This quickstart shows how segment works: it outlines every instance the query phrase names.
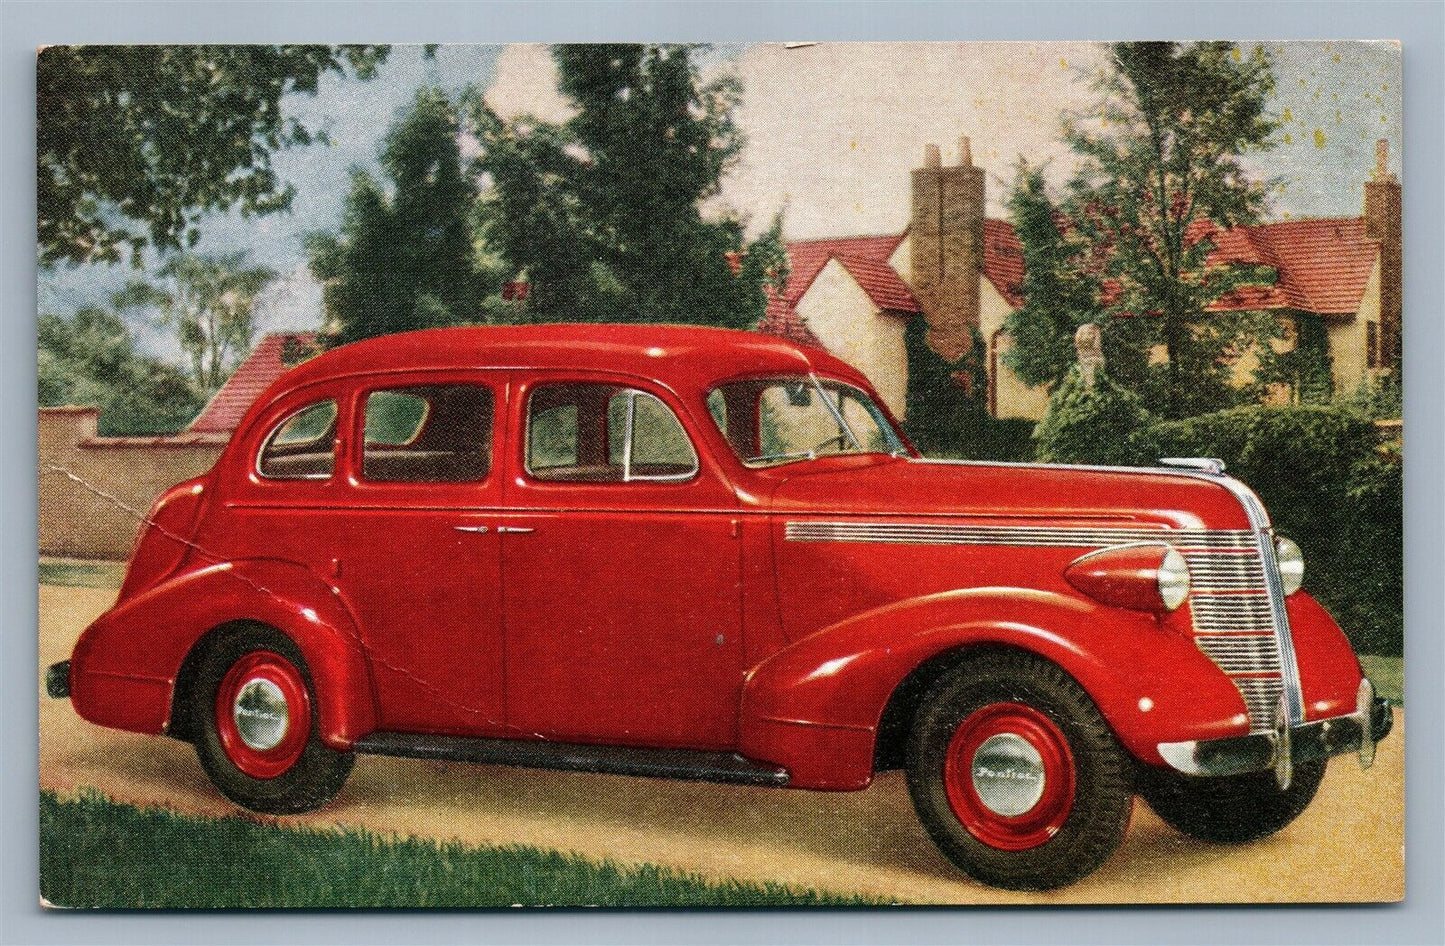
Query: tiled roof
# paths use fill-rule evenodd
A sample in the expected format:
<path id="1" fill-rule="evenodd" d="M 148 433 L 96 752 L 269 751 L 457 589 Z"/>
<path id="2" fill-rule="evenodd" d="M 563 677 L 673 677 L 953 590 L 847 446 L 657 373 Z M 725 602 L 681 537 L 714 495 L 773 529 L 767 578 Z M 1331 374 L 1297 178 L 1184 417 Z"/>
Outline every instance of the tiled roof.
<path id="1" fill-rule="evenodd" d="M 1366 236 L 1363 217 L 1300 220 L 1239 227 L 1226 231 L 1202 227 L 1195 232 L 1200 236 L 1208 235 L 1216 245 L 1208 264 L 1248 263 L 1269 266 L 1277 271 L 1276 283 L 1268 287 L 1245 287 L 1217 301 L 1210 309 L 1217 311 L 1289 308 L 1325 315 L 1351 315 L 1356 314 L 1378 254 L 1379 241 Z"/>
<path id="2" fill-rule="evenodd" d="M 822 347 L 795 310 L 795 304 L 813 283 L 830 260 L 836 258 L 882 311 L 919 312 L 918 306 L 907 286 L 887 262 L 902 241 L 905 234 L 788 242 L 786 247 L 789 265 L 789 277 L 782 297 L 768 289 L 768 308 L 758 327 L 761 331 L 777 335 L 799 343 Z"/>
<path id="3" fill-rule="evenodd" d="M 232 434 L 257 397 L 291 366 L 282 360 L 289 339 L 303 347 L 315 345 L 317 337 L 315 333 L 284 332 L 266 334 L 214 396 L 201 413 L 187 428 L 187 433 L 204 434 Z"/>
<path id="4" fill-rule="evenodd" d="M 1024 303 L 1021 292 L 1024 273 L 1023 247 L 1012 225 L 1006 221 L 986 218 L 984 222 L 984 249 L 983 272 L 999 293 L 1016 309 Z"/>

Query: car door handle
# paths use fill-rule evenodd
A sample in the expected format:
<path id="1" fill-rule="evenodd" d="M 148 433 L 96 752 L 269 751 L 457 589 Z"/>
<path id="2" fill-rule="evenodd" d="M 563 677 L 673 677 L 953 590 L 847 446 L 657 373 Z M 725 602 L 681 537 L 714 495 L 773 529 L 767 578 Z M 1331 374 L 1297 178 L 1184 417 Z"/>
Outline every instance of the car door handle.
<path id="1" fill-rule="evenodd" d="M 529 527 L 505 526 L 497 526 L 497 532 L 507 534 L 525 534 L 534 532 L 535 530 Z"/>
<path id="2" fill-rule="evenodd" d="M 487 533 L 490 527 L 483 525 L 457 525 L 453 527 L 456 531 L 472 533 Z"/>

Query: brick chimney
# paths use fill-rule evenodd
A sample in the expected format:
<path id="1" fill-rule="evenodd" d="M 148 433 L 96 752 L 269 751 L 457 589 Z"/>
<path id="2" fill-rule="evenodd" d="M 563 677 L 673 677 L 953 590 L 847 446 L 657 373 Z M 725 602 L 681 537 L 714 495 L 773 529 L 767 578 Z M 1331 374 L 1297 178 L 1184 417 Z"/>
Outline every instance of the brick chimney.
<path id="1" fill-rule="evenodd" d="M 929 325 L 929 345 L 946 360 L 953 361 L 967 353 L 972 345 L 972 329 L 978 325 L 980 316 L 979 282 L 982 262 L 985 184 L 983 171 L 972 164 L 969 138 L 960 138 L 958 165 L 942 167 L 938 145 L 926 145 L 923 166 L 912 171 L 912 218 L 910 234 L 910 264 L 912 288 Z"/>
<path id="2" fill-rule="evenodd" d="M 1399 355 L 1402 306 L 1402 195 L 1400 182 L 1388 169 L 1388 141 L 1380 138 L 1376 146 L 1376 167 L 1372 176 L 1365 184 L 1364 216 L 1367 236 L 1380 241 L 1381 343 L 1382 364 L 1387 367 L 1394 366 Z"/>

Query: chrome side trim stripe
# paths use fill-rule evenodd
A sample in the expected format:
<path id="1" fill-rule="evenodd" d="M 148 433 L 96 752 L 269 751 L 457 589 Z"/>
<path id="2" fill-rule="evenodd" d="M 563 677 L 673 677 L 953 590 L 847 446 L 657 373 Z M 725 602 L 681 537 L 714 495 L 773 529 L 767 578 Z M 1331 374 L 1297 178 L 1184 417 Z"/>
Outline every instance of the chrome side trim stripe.
<path id="1" fill-rule="evenodd" d="M 877 523 L 857 521 L 790 521 L 785 523 L 785 540 L 802 542 L 844 542 L 943 545 L 995 545 L 1093 548 L 1135 542 L 1166 542 L 1188 553 L 1191 548 L 1253 550 L 1253 536 L 1249 530 L 1175 530 L 1164 528 L 1071 528 L 1016 526 L 970 526 L 934 523 Z"/>

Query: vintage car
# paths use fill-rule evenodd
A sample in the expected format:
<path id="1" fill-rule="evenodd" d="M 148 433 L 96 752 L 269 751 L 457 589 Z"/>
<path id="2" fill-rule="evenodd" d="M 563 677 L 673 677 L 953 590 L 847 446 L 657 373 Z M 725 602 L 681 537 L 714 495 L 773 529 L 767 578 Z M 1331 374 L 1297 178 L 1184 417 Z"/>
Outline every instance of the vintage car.
<path id="1" fill-rule="evenodd" d="M 753 333 L 683 327 L 555 326 L 434 329 L 341 346 L 292 369 L 257 400 L 210 473 L 167 490 L 151 510 L 115 605 L 82 634 L 69 661 L 49 668 L 49 690 L 95 724 L 189 740 L 218 789 L 245 808 L 281 814 L 319 808 L 339 791 L 359 753 L 838 791 L 866 789 L 877 773 L 902 767 L 919 817 L 944 854 L 977 881 L 1009 888 L 1056 888 L 1089 874 L 1121 844 L 1137 793 L 1179 831 L 1216 842 L 1246 842 L 1282 829 L 1311 802 L 1331 755 L 1353 751 L 1365 766 L 1392 722 L 1335 621 L 1303 590 L 1300 549 L 1274 531 L 1257 496 L 1211 460 L 1166 460 L 1161 468 L 1121 469 L 927 460 L 918 455 L 860 372 L 820 350 Z"/>

